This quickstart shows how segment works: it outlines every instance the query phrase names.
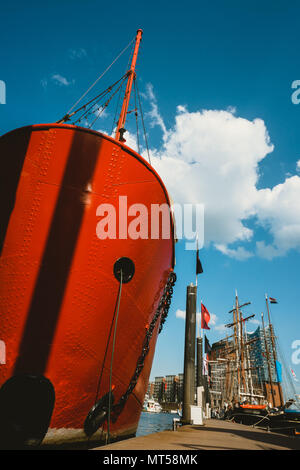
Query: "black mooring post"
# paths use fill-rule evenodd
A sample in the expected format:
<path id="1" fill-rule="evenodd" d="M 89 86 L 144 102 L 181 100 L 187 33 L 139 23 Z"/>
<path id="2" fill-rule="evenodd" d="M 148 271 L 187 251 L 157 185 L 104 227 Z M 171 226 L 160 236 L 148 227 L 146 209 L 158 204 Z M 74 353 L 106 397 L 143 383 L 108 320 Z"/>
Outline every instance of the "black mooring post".
<path id="1" fill-rule="evenodd" d="M 184 379 L 183 402 L 182 424 L 191 424 L 191 411 L 190 406 L 194 405 L 195 393 L 195 347 L 196 325 L 196 303 L 197 287 L 192 285 L 187 286 L 186 313 L 185 338 L 184 367 Z"/>

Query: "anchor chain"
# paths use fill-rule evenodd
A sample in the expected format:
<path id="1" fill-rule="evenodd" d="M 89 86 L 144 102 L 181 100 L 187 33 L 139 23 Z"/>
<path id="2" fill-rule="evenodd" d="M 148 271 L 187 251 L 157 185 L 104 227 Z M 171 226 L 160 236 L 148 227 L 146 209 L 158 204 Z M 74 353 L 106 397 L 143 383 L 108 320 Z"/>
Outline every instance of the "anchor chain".
<path id="1" fill-rule="evenodd" d="M 144 362 L 150 348 L 150 341 L 152 337 L 156 324 L 161 315 L 159 334 L 161 331 L 164 323 L 168 314 L 171 302 L 171 298 L 173 293 L 173 287 L 176 281 L 176 274 L 172 271 L 169 275 L 168 280 L 165 286 L 164 291 L 158 306 L 155 314 L 147 330 L 143 343 L 142 348 L 142 352 L 138 359 L 135 371 L 132 377 L 128 387 L 125 393 L 121 397 L 118 403 L 113 406 L 113 411 L 112 418 L 114 422 L 122 410 L 129 396 L 132 392 L 136 385 L 144 366 Z"/>

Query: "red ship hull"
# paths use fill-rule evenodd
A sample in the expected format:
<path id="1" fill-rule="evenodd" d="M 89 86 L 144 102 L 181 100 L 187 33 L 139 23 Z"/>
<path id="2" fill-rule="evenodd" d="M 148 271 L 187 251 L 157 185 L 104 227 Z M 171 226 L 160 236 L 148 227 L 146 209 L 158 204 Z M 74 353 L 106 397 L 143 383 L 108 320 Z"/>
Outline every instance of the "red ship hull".
<path id="1" fill-rule="evenodd" d="M 0 416 L 2 436 L 6 433 L 6 425 L 11 433 L 23 426 L 23 442 L 38 442 L 39 438 L 26 433 L 26 419 L 35 418 L 43 444 L 95 440 L 106 437 L 107 421 L 89 439 L 84 431 L 84 423 L 90 411 L 98 400 L 109 392 L 112 341 L 109 335 L 120 284 L 114 275 L 114 263 L 121 257 L 131 258 L 136 269 L 132 280 L 122 286 L 112 376 L 114 403 L 126 392 L 134 374 L 147 332 L 155 315 L 168 278 L 174 267 L 174 243 L 172 219 L 170 215 L 171 235 L 168 239 L 134 239 L 118 237 L 118 223 L 116 238 L 99 239 L 96 232 L 98 221 L 97 208 L 104 203 L 118 207 L 119 196 L 126 196 L 128 207 L 139 202 L 147 207 L 150 215 L 151 204 L 170 204 L 165 187 L 153 168 L 139 155 L 124 145 L 100 133 L 69 125 L 50 124 L 26 127 L 11 132 L 1 137 L 1 154 L 5 167 L 0 185 L 2 194 L 0 249 L 0 339 L 2 347 L 0 366 Z M 150 347 L 135 387 L 111 422 L 110 431 L 112 438 L 135 435 L 149 378 L 161 318 L 158 315 L 150 342 Z M 35 385 L 28 385 L 24 377 L 30 377 Z M 44 422 L 39 424 L 36 416 L 39 412 Z M 38 396 L 36 408 L 32 397 Z"/>

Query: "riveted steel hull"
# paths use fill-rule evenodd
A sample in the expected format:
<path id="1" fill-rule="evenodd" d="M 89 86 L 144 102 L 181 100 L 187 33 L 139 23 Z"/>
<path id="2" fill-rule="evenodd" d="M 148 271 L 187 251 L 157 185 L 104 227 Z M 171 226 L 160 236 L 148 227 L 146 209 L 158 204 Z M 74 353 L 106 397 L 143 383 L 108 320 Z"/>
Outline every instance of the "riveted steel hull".
<path id="1" fill-rule="evenodd" d="M 111 340 L 108 346 L 106 360 L 103 364 L 119 286 L 113 272 L 114 263 L 121 257 L 128 257 L 135 263 L 135 274 L 130 282 L 123 285 L 117 330 L 112 382 L 114 386 L 115 403 L 125 393 L 136 367 L 147 329 L 155 313 L 169 274 L 174 266 L 173 222 L 170 216 L 171 234 L 170 239 L 145 239 L 115 238 L 99 239 L 96 232 L 98 222 L 97 209 L 101 204 L 111 204 L 117 208 L 121 196 L 126 196 L 128 207 L 135 203 L 144 204 L 150 210 L 151 204 L 170 204 L 165 187 L 157 174 L 144 159 L 124 145 L 100 133 L 69 125 L 49 124 L 30 126 L 13 131 L 0 138 L 2 164 L 6 171 L 1 171 L 1 215 L 2 227 L 0 237 L 0 340 L 5 349 L 0 371 L 0 386 L 12 377 L 27 374 L 44 377 L 52 383 L 55 391 L 55 403 L 48 432 L 44 441 L 59 443 L 74 439 L 87 440 L 82 430 L 85 419 L 97 398 L 108 392 L 111 351 Z M 124 437 L 134 434 L 138 423 L 151 368 L 159 325 L 158 319 L 150 344 L 150 349 L 136 385 L 116 420 L 110 424 L 113 437 Z M 97 393 L 102 366 L 104 373 Z M 105 423 L 101 429 L 105 433 Z"/>

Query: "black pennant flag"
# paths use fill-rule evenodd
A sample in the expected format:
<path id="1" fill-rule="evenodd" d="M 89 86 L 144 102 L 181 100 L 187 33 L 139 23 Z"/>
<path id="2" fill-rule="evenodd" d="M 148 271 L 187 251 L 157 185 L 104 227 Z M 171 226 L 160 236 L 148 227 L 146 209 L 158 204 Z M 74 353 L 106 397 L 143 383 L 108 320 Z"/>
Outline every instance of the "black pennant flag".
<path id="1" fill-rule="evenodd" d="M 210 354 L 211 350 L 212 350 L 211 346 L 205 334 L 205 353 Z"/>
<path id="2" fill-rule="evenodd" d="M 203 270 L 201 262 L 199 258 L 199 251 L 197 248 L 196 263 L 196 275 L 199 274 L 203 273 Z"/>

